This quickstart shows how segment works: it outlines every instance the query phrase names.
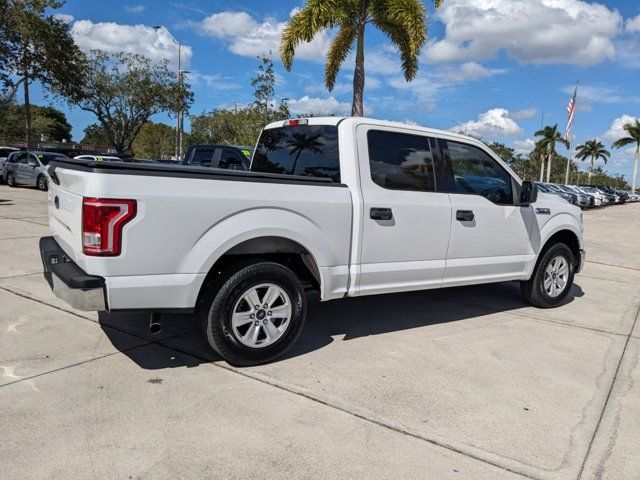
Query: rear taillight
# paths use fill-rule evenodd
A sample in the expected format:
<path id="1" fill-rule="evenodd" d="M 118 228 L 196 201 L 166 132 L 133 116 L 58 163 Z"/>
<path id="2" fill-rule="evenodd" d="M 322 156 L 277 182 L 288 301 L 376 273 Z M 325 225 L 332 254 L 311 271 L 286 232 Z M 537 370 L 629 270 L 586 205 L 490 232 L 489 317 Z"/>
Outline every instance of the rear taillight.
<path id="1" fill-rule="evenodd" d="M 82 213 L 82 242 L 84 254 L 92 256 L 117 256 L 121 253 L 122 243 L 122 231 L 124 226 L 136 216 L 137 204 L 135 200 L 92 198 L 84 198 Z"/>

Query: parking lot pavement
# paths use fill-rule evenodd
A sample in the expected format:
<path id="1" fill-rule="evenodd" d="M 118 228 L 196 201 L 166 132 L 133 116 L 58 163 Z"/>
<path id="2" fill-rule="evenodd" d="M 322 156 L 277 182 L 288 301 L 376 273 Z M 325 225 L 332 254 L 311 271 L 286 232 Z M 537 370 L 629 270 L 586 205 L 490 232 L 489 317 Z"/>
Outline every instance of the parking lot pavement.
<path id="1" fill-rule="evenodd" d="M 209 351 L 193 316 L 165 317 L 162 336 L 149 337 L 146 315 L 75 312 L 53 296 L 42 278 L 36 240 L 49 231 L 41 224 L 46 214 L 46 194 L 33 190 L 0 188 L 0 423 L 3 427 L 0 463 L 3 478 L 428 478 L 628 479 L 640 477 L 640 321 L 640 257 L 635 239 L 640 238 L 640 203 L 584 212 L 588 261 L 565 306 L 543 311 L 522 303 L 515 283 L 459 288 L 317 303 L 312 296 L 308 324 L 298 344 L 285 358 L 272 364 L 248 369 L 233 369 Z"/>

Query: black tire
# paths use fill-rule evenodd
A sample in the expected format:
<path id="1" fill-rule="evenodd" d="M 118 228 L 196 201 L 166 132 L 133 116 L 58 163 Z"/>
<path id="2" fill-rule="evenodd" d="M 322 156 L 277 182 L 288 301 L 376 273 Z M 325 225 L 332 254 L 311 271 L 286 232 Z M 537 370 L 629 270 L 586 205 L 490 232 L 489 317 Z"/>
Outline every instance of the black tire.
<path id="1" fill-rule="evenodd" d="M 565 243 L 555 243 L 547 248 L 541 255 L 537 263 L 531 278 L 527 281 L 521 282 L 521 290 L 524 297 L 528 302 L 537 307 L 542 308 L 551 308 L 559 306 L 565 299 L 572 287 L 575 273 L 575 258 L 570 248 Z M 560 257 L 564 258 L 568 265 L 568 273 L 565 286 L 561 293 L 556 296 L 550 295 L 544 287 L 545 273 L 551 262 Z"/>
<path id="2" fill-rule="evenodd" d="M 42 191 L 47 191 L 48 189 L 48 183 L 46 177 L 43 175 L 39 175 L 37 178 L 37 188 Z"/>
<path id="3" fill-rule="evenodd" d="M 299 280 L 291 270 L 280 264 L 263 261 L 255 263 L 236 266 L 215 280 L 206 285 L 199 307 L 199 311 L 202 318 L 205 335 L 211 347 L 231 365 L 242 367 L 262 364 L 272 361 L 290 349 L 300 336 L 306 319 L 306 299 L 304 290 Z M 275 285 L 283 290 L 288 297 L 291 308 L 288 324 L 278 339 L 260 348 L 250 347 L 242 343 L 233 329 L 231 319 L 233 311 L 245 292 L 255 287 L 268 283 Z"/>
<path id="4" fill-rule="evenodd" d="M 16 183 L 14 174 L 11 172 L 10 171 L 7 175 L 7 184 L 11 187 L 16 187 Z"/>

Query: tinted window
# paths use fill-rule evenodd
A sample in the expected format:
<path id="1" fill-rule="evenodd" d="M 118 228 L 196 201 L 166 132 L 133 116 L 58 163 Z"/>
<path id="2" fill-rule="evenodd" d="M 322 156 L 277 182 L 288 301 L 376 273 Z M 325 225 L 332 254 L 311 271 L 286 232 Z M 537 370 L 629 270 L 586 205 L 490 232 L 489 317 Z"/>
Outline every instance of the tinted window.
<path id="1" fill-rule="evenodd" d="M 0 158 L 4 158 L 8 157 L 10 153 L 14 152 L 16 150 L 4 149 L 0 148 Z"/>
<path id="2" fill-rule="evenodd" d="M 513 200 L 510 175 L 492 158 L 486 153 L 478 148 L 468 145 L 448 141 L 447 144 L 454 175 L 454 188 L 456 192 L 478 194 L 497 204 L 512 204 Z"/>
<path id="3" fill-rule="evenodd" d="M 297 125 L 264 130 L 259 141 L 252 161 L 251 170 L 258 172 L 299 175 L 332 178 L 336 183 L 340 181 L 338 145 L 338 130 L 336 126 L 311 125 Z"/>
<path id="4" fill-rule="evenodd" d="M 220 157 L 218 167 L 224 169 L 245 170 L 245 166 L 240 156 L 240 154 L 228 149 L 223 149 Z"/>
<path id="5" fill-rule="evenodd" d="M 193 155 L 191 159 L 190 164 L 194 165 L 198 165 L 207 167 L 211 166 L 215 151 L 215 148 L 195 148 Z"/>
<path id="6" fill-rule="evenodd" d="M 370 130 L 367 135 L 368 140 L 369 158 L 372 180 L 383 188 L 403 190 L 430 191 L 435 190 L 435 181 L 433 161 L 427 137 L 389 132 Z"/>
<path id="7" fill-rule="evenodd" d="M 49 162 L 55 160 L 63 160 L 68 159 L 70 158 L 64 155 L 54 154 L 36 154 L 37 157 L 42 165 L 48 165 Z"/>

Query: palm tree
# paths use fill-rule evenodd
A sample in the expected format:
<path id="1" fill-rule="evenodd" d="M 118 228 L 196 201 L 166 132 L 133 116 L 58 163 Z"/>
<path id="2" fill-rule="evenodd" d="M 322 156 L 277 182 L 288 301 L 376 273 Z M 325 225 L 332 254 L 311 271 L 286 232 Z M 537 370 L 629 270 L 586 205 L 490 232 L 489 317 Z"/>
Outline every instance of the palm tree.
<path id="1" fill-rule="evenodd" d="M 303 133 L 294 133 L 291 140 L 286 143 L 286 147 L 289 148 L 289 155 L 295 155 L 290 174 L 295 175 L 296 170 L 299 159 L 303 151 L 307 150 L 313 153 L 321 153 L 323 144 L 319 139 L 321 135 L 319 134 L 307 136 Z"/>
<path id="2" fill-rule="evenodd" d="M 628 145 L 635 143 L 636 146 L 634 160 L 634 166 L 632 180 L 632 192 L 636 193 L 636 185 L 638 165 L 640 150 L 640 119 L 635 119 L 635 120 L 624 125 L 623 129 L 627 132 L 628 136 L 616 140 L 612 145 L 615 148 L 622 148 Z"/>
<path id="3" fill-rule="evenodd" d="M 422 48 L 427 39 L 426 10 L 423 0 L 308 0 L 304 7 L 291 17 L 282 34 L 280 52 L 283 63 L 287 70 L 291 69 L 296 49 L 302 42 L 310 42 L 318 32 L 331 28 L 337 28 L 338 32 L 332 43 L 327 56 L 324 79 L 327 90 L 332 91 L 341 66 L 356 44 L 355 68 L 353 80 L 353 93 L 352 116 L 363 116 L 363 95 L 365 83 L 364 58 L 364 48 L 365 26 L 370 23 L 374 25 L 386 35 L 400 54 L 404 76 L 407 81 L 411 81 L 417 74 L 419 55 Z M 444 0 L 432 0 L 437 9 Z"/>
<path id="4" fill-rule="evenodd" d="M 610 152 L 605 149 L 603 144 L 596 139 L 586 141 L 583 145 L 576 146 L 576 156 L 583 161 L 590 157 L 589 182 L 591 185 L 591 179 L 595 162 L 599 159 L 603 160 L 606 165 Z"/>
<path id="5" fill-rule="evenodd" d="M 547 158 L 547 165 L 546 182 L 550 182 L 551 167 L 552 159 L 555 154 L 555 145 L 559 142 L 569 149 L 569 143 L 560 133 L 557 128 L 557 124 L 552 127 L 549 125 L 538 131 L 533 134 L 537 137 L 541 137 L 538 143 Z M 543 181 L 544 161 L 544 157 L 542 160 L 540 180 Z"/>

